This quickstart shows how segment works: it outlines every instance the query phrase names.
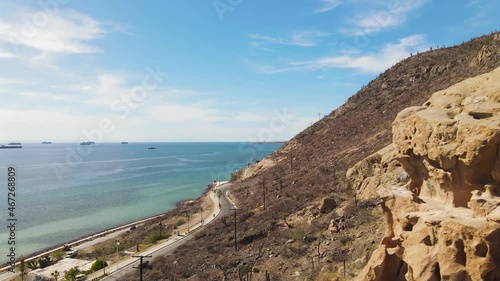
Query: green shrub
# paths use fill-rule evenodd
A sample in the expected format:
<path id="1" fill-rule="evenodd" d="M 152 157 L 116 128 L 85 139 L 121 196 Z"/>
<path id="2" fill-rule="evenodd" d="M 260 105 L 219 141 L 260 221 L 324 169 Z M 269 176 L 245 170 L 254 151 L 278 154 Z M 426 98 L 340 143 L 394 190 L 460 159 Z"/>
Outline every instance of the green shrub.
<path id="1" fill-rule="evenodd" d="M 50 254 L 50 258 L 51 257 L 53 261 L 57 261 L 63 259 L 65 257 L 66 253 L 63 249 L 59 249 L 61 250 L 58 250 Z"/>
<path id="2" fill-rule="evenodd" d="M 243 174 L 245 169 L 240 169 L 242 170 L 238 170 L 232 173 L 231 172 L 230 182 L 235 182 L 239 180 L 243 177 Z"/>
<path id="3" fill-rule="evenodd" d="M 164 231 L 163 231 L 160 236 L 160 232 L 159 230 L 151 232 L 145 239 L 144 239 L 146 243 L 153 244 L 160 240 L 169 238 L 172 235 L 168 233 L 167 233 Z"/>
<path id="4" fill-rule="evenodd" d="M 178 220 L 177 221 L 175 224 L 176 227 L 180 226 L 186 223 L 187 221 L 184 219 L 182 218 Z"/>
<path id="5" fill-rule="evenodd" d="M 92 264 L 91 269 L 93 271 L 97 271 L 107 266 L 108 266 L 107 262 L 103 260 L 99 259 L 98 259 Z"/>
<path id="6" fill-rule="evenodd" d="M 74 267 L 64 273 L 64 279 L 67 280 L 71 281 L 75 280 L 77 275 L 80 274 L 80 270 L 76 267 Z"/>

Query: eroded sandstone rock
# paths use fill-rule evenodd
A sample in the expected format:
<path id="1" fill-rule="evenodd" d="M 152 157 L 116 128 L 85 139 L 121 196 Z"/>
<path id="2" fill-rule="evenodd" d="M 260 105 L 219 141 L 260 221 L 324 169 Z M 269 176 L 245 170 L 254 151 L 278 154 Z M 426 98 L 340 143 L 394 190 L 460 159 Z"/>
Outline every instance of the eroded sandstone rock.
<path id="1" fill-rule="evenodd" d="M 393 142 L 398 154 L 396 157 L 400 160 L 411 179 L 409 188 L 418 195 L 424 197 L 436 197 L 455 206 L 466 207 L 471 197 L 471 192 L 475 190 L 484 190 L 486 184 L 498 184 L 500 180 L 500 68 L 491 73 L 467 80 L 443 91 L 435 93 L 430 100 L 420 107 L 412 107 L 401 112 L 393 123 Z"/>
<path id="2" fill-rule="evenodd" d="M 438 92 L 422 106 L 408 108 L 400 113 L 393 123 L 393 144 L 357 164 L 349 170 L 348 177 L 356 189 L 358 198 L 379 196 L 384 214 L 385 236 L 357 280 L 425 280 L 500 280 L 500 68 L 492 72 L 460 83 L 446 90 Z M 405 175 L 401 178 L 402 172 L 394 162 L 401 162 Z M 410 180 L 405 179 L 407 173 Z"/>

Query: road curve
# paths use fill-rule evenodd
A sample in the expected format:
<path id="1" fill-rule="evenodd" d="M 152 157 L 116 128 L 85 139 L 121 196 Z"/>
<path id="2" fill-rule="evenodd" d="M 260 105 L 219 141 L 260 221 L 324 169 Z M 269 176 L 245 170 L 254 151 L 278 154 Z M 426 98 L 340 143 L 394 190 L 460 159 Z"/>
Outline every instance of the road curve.
<path id="1" fill-rule="evenodd" d="M 211 191 L 210 197 L 214 203 L 214 209 L 212 217 L 204 225 L 194 226 L 195 230 L 186 235 L 173 237 L 162 243 L 139 253 L 142 255 L 150 255 L 153 257 L 148 260 L 152 260 L 157 257 L 170 254 L 180 246 L 187 243 L 194 238 L 194 234 L 205 227 L 207 225 L 213 223 L 217 219 L 224 216 L 228 216 L 232 211 L 230 210 L 237 207 L 234 204 L 228 196 L 228 191 L 232 185 L 231 183 L 224 183 L 217 188 L 221 190 L 221 195 L 220 199 L 221 209 L 218 208 L 219 198 Z M 112 281 L 121 280 L 132 273 L 138 273 L 137 268 L 139 264 L 139 259 L 131 257 L 116 264 L 112 264 L 105 269 L 109 275 L 99 280 Z M 94 280 L 92 279 L 103 275 L 102 270 L 88 276 L 88 280 Z"/>

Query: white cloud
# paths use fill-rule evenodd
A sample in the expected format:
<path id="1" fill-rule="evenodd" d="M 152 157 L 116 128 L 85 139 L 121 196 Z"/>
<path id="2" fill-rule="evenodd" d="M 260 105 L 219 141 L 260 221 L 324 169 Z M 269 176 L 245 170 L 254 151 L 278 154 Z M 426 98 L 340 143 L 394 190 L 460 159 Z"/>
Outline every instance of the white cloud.
<path id="1" fill-rule="evenodd" d="M 68 138 L 81 139 L 81 128 L 92 128 L 96 123 L 92 123 L 92 119 L 88 116 L 80 116 L 69 113 L 59 111 L 43 109 L 4 109 L 0 108 L 0 119 L 5 121 L 0 123 L 0 131 L 2 131 L 2 139 L 17 140 L 40 140 L 45 138 L 50 139 L 63 139 Z"/>
<path id="2" fill-rule="evenodd" d="M 48 101 L 50 100 L 55 101 L 69 100 L 69 96 L 65 95 L 63 95 L 47 92 L 25 91 L 27 92 L 23 92 L 19 93 L 19 95 L 30 99 L 34 99 Z"/>
<path id="3" fill-rule="evenodd" d="M 29 83 L 28 82 L 28 81 L 23 80 L 16 78 L 12 78 L 0 77 L 0 85 L 13 84 Z"/>
<path id="4" fill-rule="evenodd" d="M 254 41 L 250 43 L 251 46 L 257 49 L 264 50 L 262 51 L 274 52 L 274 50 L 270 48 L 263 46 L 265 45 L 264 42 L 258 42 Z"/>
<path id="5" fill-rule="evenodd" d="M 200 96 L 200 94 L 193 90 L 187 89 L 173 88 L 169 88 L 164 90 L 163 89 L 162 93 L 165 97 L 166 96 L 173 98 L 180 98 L 195 97 Z"/>
<path id="6" fill-rule="evenodd" d="M 33 49 L 41 52 L 75 54 L 102 52 L 99 48 L 91 44 L 90 42 L 102 36 L 105 32 L 103 24 L 87 15 L 71 10 L 59 10 L 51 12 L 38 11 L 34 12 L 24 12 L 17 14 L 12 19 L 4 19 L 0 20 L 0 42 Z"/>
<path id="7" fill-rule="evenodd" d="M 199 121 L 202 122 L 210 122 L 219 121 L 225 119 L 223 115 L 220 111 L 216 109 L 214 104 L 208 103 L 183 104 L 177 103 L 167 103 L 165 104 L 152 107 L 146 110 L 150 118 L 157 121 L 168 123 L 177 122 Z"/>
<path id="8" fill-rule="evenodd" d="M 382 31 L 388 28 L 394 27 L 404 23 L 411 12 L 423 6 L 423 5 L 430 0 L 403 0 L 399 1 L 392 1 L 383 9 L 370 11 L 369 13 L 358 15 L 354 21 L 355 28 L 345 28 L 341 29 L 341 32 L 351 35 L 360 35 L 373 33 Z"/>
<path id="9" fill-rule="evenodd" d="M 129 97 L 132 92 L 132 88 L 126 86 L 126 78 L 124 74 L 110 73 L 102 73 L 93 78 L 88 79 L 81 84 L 73 85 L 70 87 L 76 91 L 88 95 L 87 103 L 92 104 L 106 106 L 111 106 L 111 104 L 117 100 L 121 100 L 124 97 Z"/>
<path id="10" fill-rule="evenodd" d="M 275 37 L 257 34 L 250 34 L 247 36 L 251 39 L 255 40 L 252 45 L 261 47 L 260 44 L 255 41 L 273 43 L 271 44 L 276 44 L 292 46 L 313 47 L 317 45 L 321 38 L 329 36 L 331 34 L 320 31 L 314 30 L 303 30 L 299 31 L 295 31 L 288 37 Z"/>
<path id="11" fill-rule="evenodd" d="M 8 52 L 0 50 L 0 59 L 5 59 L 18 57 L 16 55 L 10 52 Z"/>
<path id="12" fill-rule="evenodd" d="M 401 60 L 409 56 L 411 52 L 422 51 L 426 49 L 426 43 L 423 35 L 415 35 L 400 39 L 398 43 L 394 44 L 387 44 L 378 52 L 365 55 L 360 54 L 356 55 L 344 55 L 319 58 L 314 60 L 294 62 L 289 63 L 286 67 L 280 68 L 276 68 L 269 66 L 261 66 L 259 70 L 264 73 L 271 74 L 294 71 L 312 71 L 324 69 L 335 68 L 354 69 L 359 70 L 365 73 L 379 73 L 387 69 Z"/>
<path id="13" fill-rule="evenodd" d="M 291 112 L 287 112 L 286 117 L 286 121 L 278 118 L 276 122 L 271 121 L 276 117 L 269 111 L 267 122 L 214 122 L 210 123 L 202 122 L 195 122 L 181 123 L 181 125 L 173 124 L 165 124 L 165 126 L 157 126 L 159 130 L 149 133 L 151 138 L 163 141 L 168 140 L 197 141 L 203 140 L 208 141 L 277 141 L 288 140 L 308 126 L 317 120 L 317 116 L 313 117 L 307 117 L 299 116 Z"/>
<path id="14" fill-rule="evenodd" d="M 236 121 L 251 122 L 256 122 L 269 120 L 271 119 L 267 117 L 259 114 L 247 112 L 240 112 L 235 118 Z"/>
<path id="15" fill-rule="evenodd" d="M 321 2 L 322 6 L 314 11 L 314 13 L 321 13 L 328 12 L 336 8 L 340 5 L 342 4 L 342 0 L 321 0 Z"/>

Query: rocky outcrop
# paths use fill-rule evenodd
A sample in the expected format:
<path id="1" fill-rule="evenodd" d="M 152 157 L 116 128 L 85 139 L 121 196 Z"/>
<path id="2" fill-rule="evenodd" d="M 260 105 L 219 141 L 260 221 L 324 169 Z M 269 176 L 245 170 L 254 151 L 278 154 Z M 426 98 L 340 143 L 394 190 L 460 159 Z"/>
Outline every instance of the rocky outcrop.
<path id="1" fill-rule="evenodd" d="M 466 80 L 447 89 L 436 93 L 424 105 L 403 110 L 393 123 L 393 144 L 362 161 L 348 171 L 347 176 L 358 190 L 357 197 L 362 198 L 379 196 L 384 217 L 385 235 L 380 245 L 356 280 L 500 280 L 500 68 L 490 73 Z"/>
<path id="2" fill-rule="evenodd" d="M 385 236 L 379 247 L 372 256 L 371 260 L 359 276 L 357 280 L 498 280 L 500 276 L 500 230 L 498 223 L 489 221 L 483 218 L 474 218 L 472 210 L 464 208 L 445 207 L 438 201 L 423 201 L 411 192 L 403 188 L 393 187 L 380 190 L 386 226 Z"/>
<path id="3" fill-rule="evenodd" d="M 483 45 L 481 49 L 474 59 L 470 64 L 471 67 L 479 66 L 487 62 L 492 58 L 496 57 L 500 54 L 500 50 L 497 48 L 493 47 L 490 45 Z M 496 33 L 493 37 L 493 41 L 499 42 L 500 40 L 500 34 Z"/>
<path id="4" fill-rule="evenodd" d="M 337 205 L 336 201 L 332 198 L 324 197 L 326 198 L 323 198 L 320 205 L 318 209 L 323 213 L 327 213 L 331 211 L 337 207 Z"/>
<path id="5" fill-rule="evenodd" d="M 347 171 L 346 177 L 351 183 L 357 191 L 357 199 L 366 200 L 378 197 L 377 190 L 379 186 L 395 185 L 402 186 L 408 182 L 410 178 L 407 172 L 403 168 L 400 162 L 396 158 L 396 152 L 393 145 L 391 144 L 356 164 Z"/>
<path id="6" fill-rule="evenodd" d="M 500 142 L 500 68 L 491 73 L 465 81 L 433 95 L 431 99 L 422 106 L 409 108 L 401 112 L 393 123 L 393 142 L 398 153 L 397 157 L 409 174 L 411 179 L 409 188 L 420 196 L 431 197 L 436 197 L 455 206 L 466 207 L 472 195 L 472 190 L 484 190 L 484 185 L 500 182 L 500 157 L 498 153 Z"/>

